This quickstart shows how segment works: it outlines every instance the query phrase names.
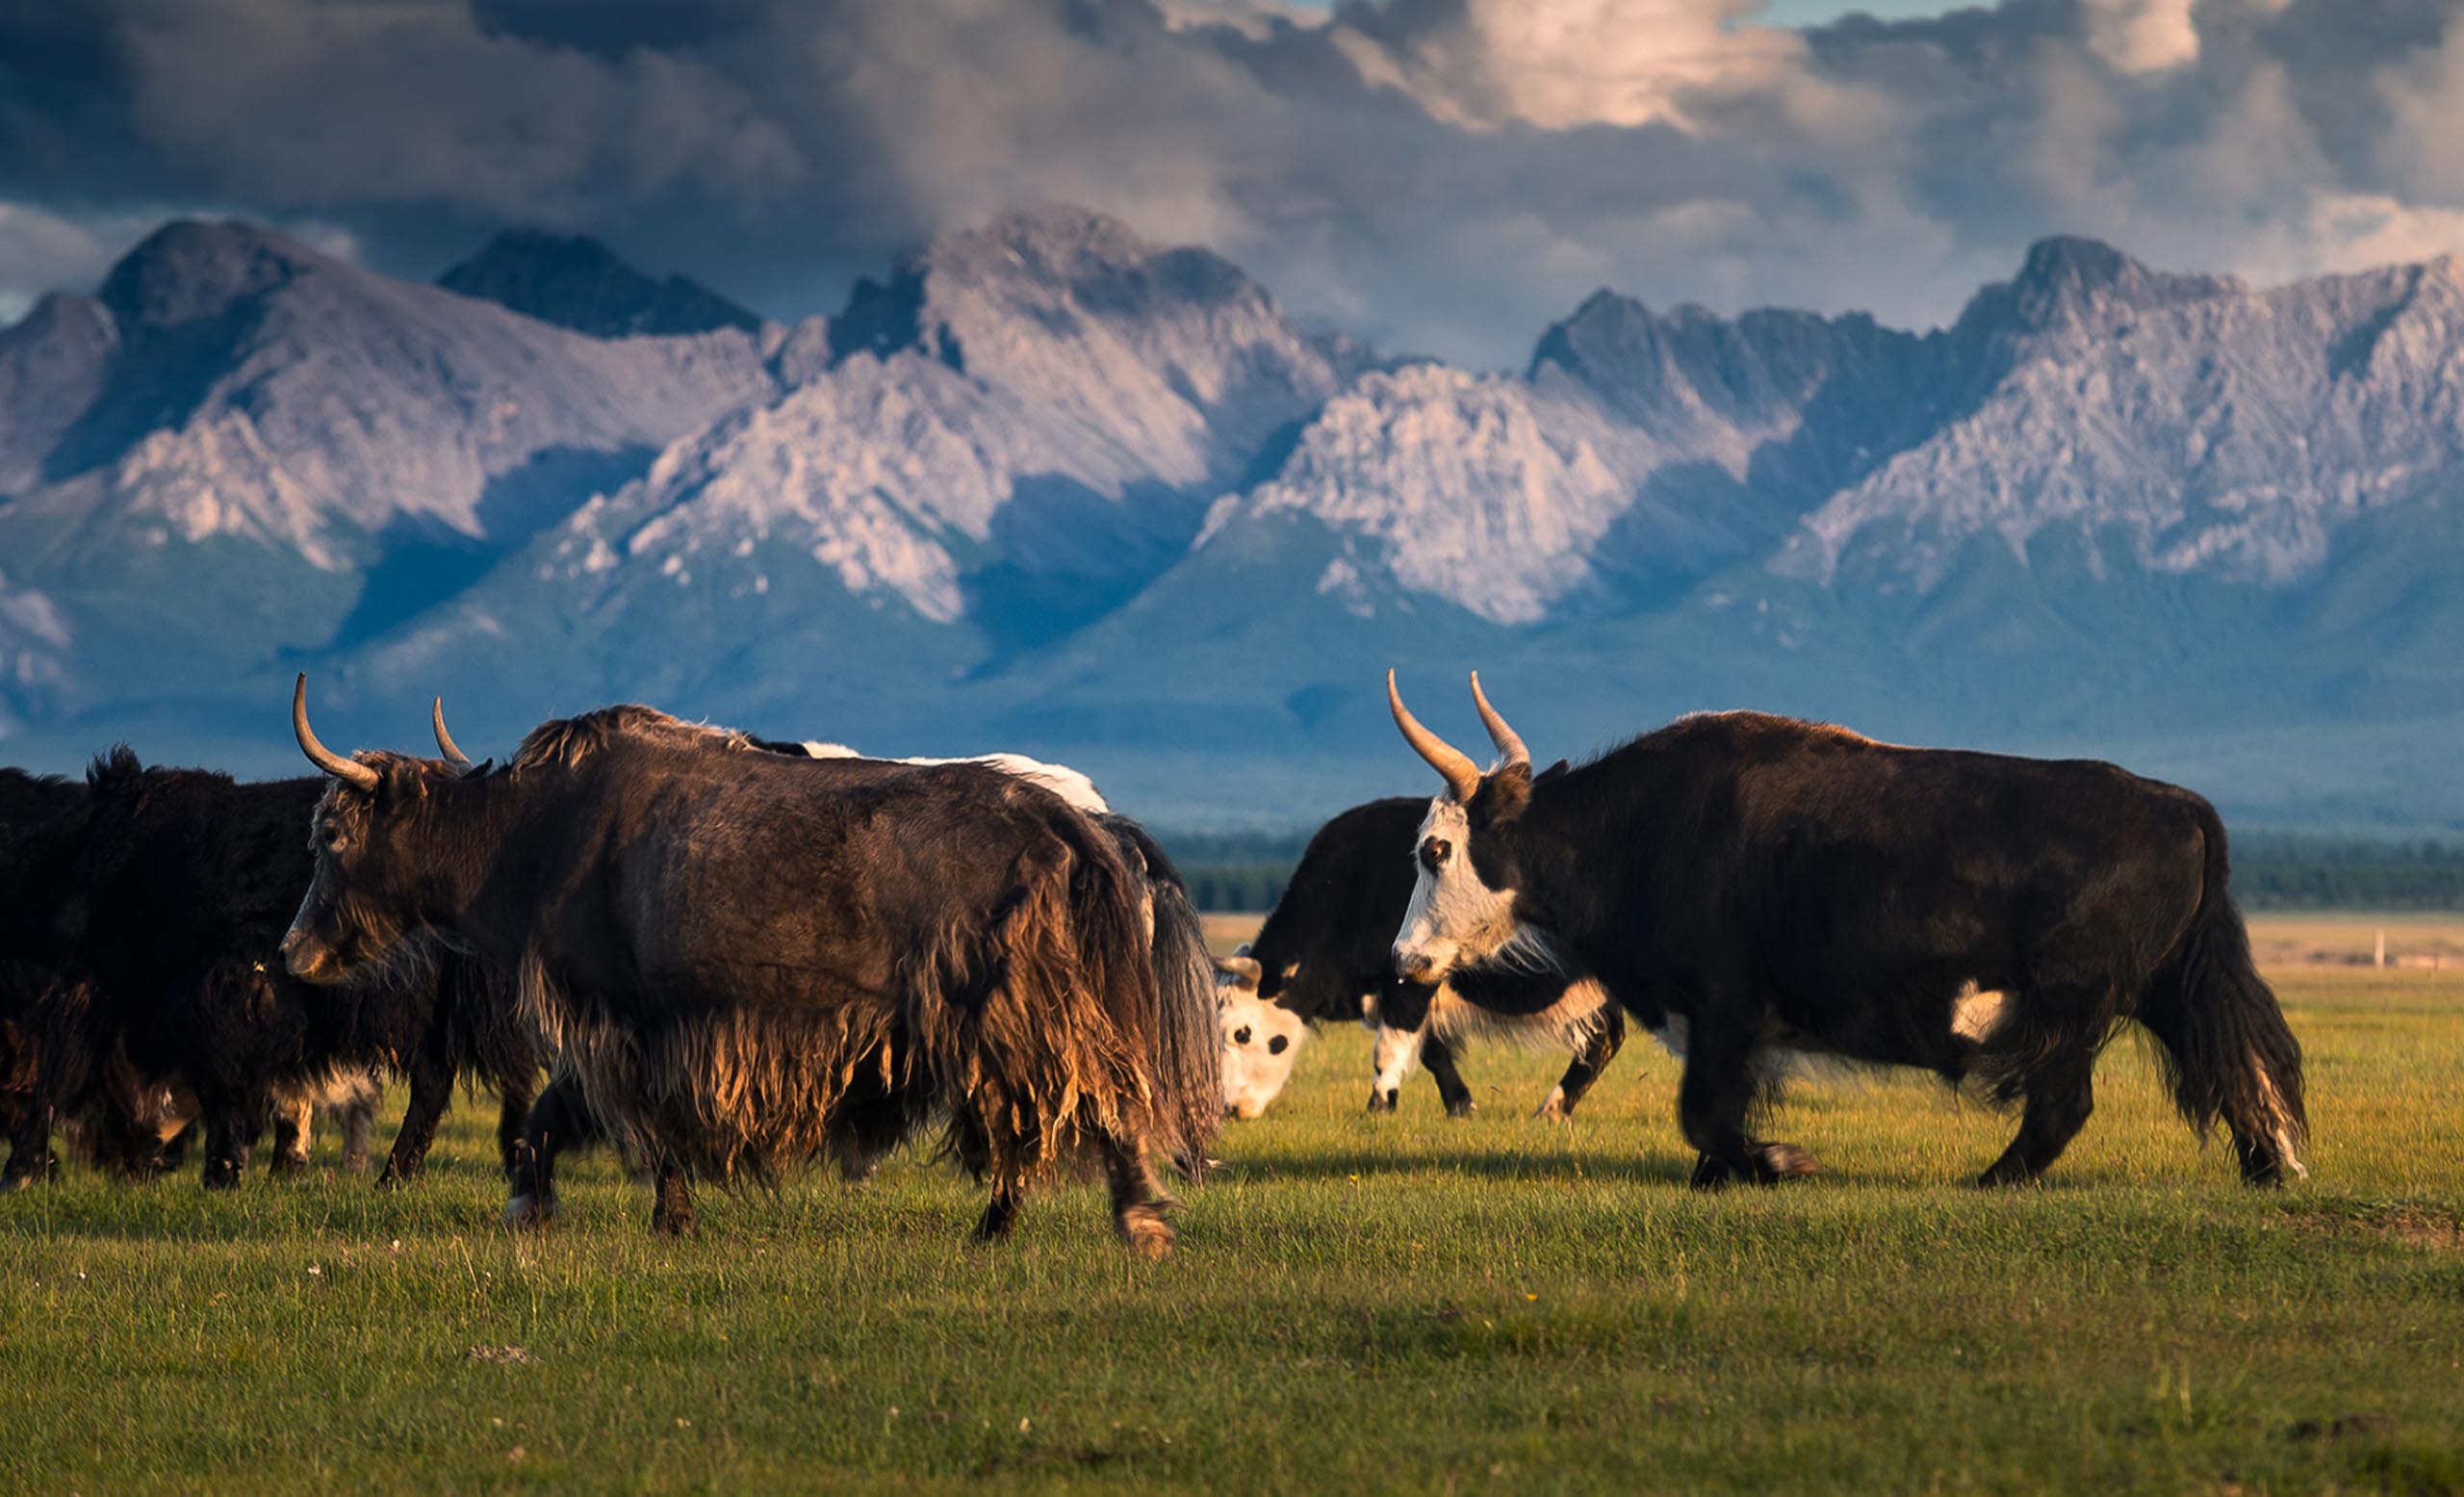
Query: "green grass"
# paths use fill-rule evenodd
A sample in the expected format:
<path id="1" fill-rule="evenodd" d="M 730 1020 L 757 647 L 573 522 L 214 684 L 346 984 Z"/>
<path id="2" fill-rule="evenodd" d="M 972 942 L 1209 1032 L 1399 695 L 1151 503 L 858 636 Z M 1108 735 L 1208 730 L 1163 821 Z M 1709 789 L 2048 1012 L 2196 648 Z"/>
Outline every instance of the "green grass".
<path id="1" fill-rule="evenodd" d="M 2280 984 L 2311 1056 L 2314 1180 L 2277 1195 L 2248 1192 L 2161 1106 L 2148 1059 L 2128 1042 L 2108 1054 L 2096 1118 L 2043 1188 L 1988 1196 L 1964 1185 L 2006 1142 L 2008 1123 L 1918 1081 L 1839 1077 L 1799 1083 L 1775 1133 L 1813 1148 L 1834 1173 L 1789 1188 L 1692 1194 L 1671 1118 L 1674 1063 L 1638 1042 L 1570 1128 L 1525 1119 L 1556 1070 L 1553 1057 L 1480 1048 L 1466 1061 L 1483 1111 L 1452 1123 L 1418 1077 L 1395 1118 L 1362 1116 L 1368 1060 L 1358 1032 L 1325 1034 L 1275 1112 L 1223 1140 L 1231 1169 L 1190 1199 L 1176 1260 L 1135 1262 L 1110 1239 L 1097 1189 L 1072 1186 L 1035 1201 L 1012 1245 L 982 1251 L 963 1240 L 981 1201 L 952 1172 L 902 1157 L 858 1191 L 813 1176 L 772 1196 L 706 1194 L 702 1237 L 680 1245 L 647 1235 L 647 1200 L 602 1158 L 577 1166 L 558 1230 L 521 1241 L 500 1231 L 479 1105 L 458 1108 L 427 1181 L 398 1196 L 325 1173 L 207 1199 L 190 1178 L 133 1189 L 80 1175 L 0 1202 L 0 1484 L 30 1491 L 677 1491 L 1156 1488 L 1262 1490 L 2464 1491 L 2464 984 L 2394 971 L 2290 973 Z"/>

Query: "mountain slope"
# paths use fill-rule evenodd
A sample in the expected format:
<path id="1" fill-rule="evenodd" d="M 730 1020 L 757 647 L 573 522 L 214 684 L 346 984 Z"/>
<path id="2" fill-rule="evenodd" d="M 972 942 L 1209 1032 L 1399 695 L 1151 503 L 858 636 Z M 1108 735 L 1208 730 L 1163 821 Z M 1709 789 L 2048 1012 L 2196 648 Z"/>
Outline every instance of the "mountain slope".
<path id="1" fill-rule="evenodd" d="M 1582 753 L 1686 710 L 1745 705 L 1841 719 L 1892 738 L 2113 756 L 2274 817 L 2464 816 L 2464 787 L 2446 772 L 2464 709 L 2464 272 L 2453 258 L 2272 288 L 2153 270 L 2089 240 L 2046 240 L 1943 330 L 1905 333 L 1856 315 L 1658 309 L 1603 291 L 1543 332 L 1520 374 L 1391 360 L 1298 324 L 1229 262 L 1073 209 L 1042 209 L 931 241 L 827 320 L 644 337 L 644 277 L 605 274 L 597 248 L 500 242 L 457 281 L 573 323 L 565 327 L 440 287 L 402 285 L 244 225 L 172 224 L 131 254 L 90 297 L 50 297 L 0 337 L 0 731 L 18 757 L 63 766 L 115 735 L 270 769 L 289 761 L 279 707 L 291 669 L 312 666 L 334 736 L 416 742 L 427 695 L 444 690 L 468 741 L 504 744 L 541 716 L 630 697 L 766 730 L 913 753 L 1015 747 L 1094 770 L 1125 804 L 1167 818 L 1292 824 L 1423 778 L 1385 722 L 1377 680 L 1395 664 L 1428 716 L 1476 743 L 1458 682 L 1474 664 L 1543 753 Z"/>
<path id="2" fill-rule="evenodd" d="M 169 223 L 124 257 L 92 298 L 53 297 L 0 340 L 0 391 L 34 390 L 40 399 L 0 404 L 0 548 L 13 586 L 43 591 L 77 646 L 78 666 L 51 682 L 48 710 L 182 688 L 290 649 L 321 647 L 346 632 L 361 606 L 402 607 L 381 596 L 389 582 L 421 594 L 472 569 L 442 555 L 482 556 L 519 539 L 672 439 L 768 387 L 760 347 L 743 332 L 612 343 L 581 337 L 444 291 L 390 280 L 245 224 Z"/>

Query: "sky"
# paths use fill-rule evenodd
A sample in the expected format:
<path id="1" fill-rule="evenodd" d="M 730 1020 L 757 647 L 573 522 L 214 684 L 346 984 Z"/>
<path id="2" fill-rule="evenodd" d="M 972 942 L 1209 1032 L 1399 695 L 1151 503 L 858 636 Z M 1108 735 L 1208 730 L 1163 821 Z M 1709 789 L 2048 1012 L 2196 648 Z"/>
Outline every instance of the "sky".
<path id="1" fill-rule="evenodd" d="M 1653 302 L 1868 311 L 1896 325 L 1938 325 L 2048 233 L 2090 234 L 2167 269 L 2231 271 L 2264 283 L 2464 248 L 2464 0 L 2014 0 L 1974 8 L 1807 0 L 0 0 L 0 316 L 50 289 L 90 290 L 117 254 L 170 214 L 256 219 L 387 272 L 429 277 L 508 224 L 594 233 L 650 271 L 679 271 L 783 320 L 837 310 L 855 276 L 882 273 L 903 248 L 1012 207 L 1068 201 L 1114 214 L 1159 242 L 1208 244 L 1242 264 L 1303 317 L 1394 349 L 1515 368 L 1546 326 L 1603 285 Z"/>

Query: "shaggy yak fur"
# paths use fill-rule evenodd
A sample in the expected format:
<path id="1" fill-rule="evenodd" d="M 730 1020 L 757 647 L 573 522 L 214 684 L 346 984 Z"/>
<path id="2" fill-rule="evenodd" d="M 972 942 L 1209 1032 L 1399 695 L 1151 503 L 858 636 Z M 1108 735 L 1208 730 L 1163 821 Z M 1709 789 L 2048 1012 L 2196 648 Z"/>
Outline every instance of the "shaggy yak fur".
<path id="1" fill-rule="evenodd" d="M 1092 818 L 1112 836 L 1134 869 L 1142 870 L 1155 916 L 1150 956 L 1165 1012 L 1176 1019 L 1203 1009 L 1214 975 L 1201 919 L 1175 866 L 1142 828 L 1129 818 L 1107 813 Z M 515 1217 L 526 1221 L 542 1220 L 555 1213 L 555 1168 L 571 1149 L 608 1141 L 569 1068 L 561 1068 L 530 1110 L 514 1176 Z M 1166 1023 L 1155 1055 L 1158 1073 L 1172 1079 L 1163 1093 L 1188 1108 L 1211 1108 L 1207 1088 L 1219 1058 L 1209 1046 L 1185 1054 L 1194 1038 L 1184 1022 Z M 879 1155 L 900 1140 L 883 1128 L 869 1138 L 848 1133 L 834 1162 L 850 1183 L 869 1178 Z M 1192 1116 L 1178 1119 L 1168 1132 L 1180 1142 L 1173 1168 L 1194 1182 L 1202 1176 L 1208 1160 L 1189 1151 L 1213 1136 L 1212 1120 Z M 800 753 L 802 746 L 756 739 L 757 746 L 805 758 L 826 757 Z M 992 761 L 992 767 L 1014 774 L 1009 767 Z"/>
<path id="2" fill-rule="evenodd" d="M 2017 1137 L 1979 1183 L 2031 1181 L 2052 1163 L 2091 1114 L 2092 1063 L 2124 1019 L 2154 1035 L 2181 1112 L 2201 1133 L 2221 1118 L 2248 1182 L 2267 1185 L 2302 1173 L 2297 1148 L 2305 1131 L 2300 1048 L 2258 971 L 2228 886 L 2225 828 L 2202 797 L 2101 762 L 2042 761 L 1883 744 L 1836 728 L 1747 711 L 1688 716 L 1562 775 L 1534 782 L 1520 737 L 1476 695 L 1502 761 L 1485 773 L 1413 719 L 1395 695 L 1397 723 L 1450 787 L 1427 806 L 1418 848 L 1421 870 L 1394 948 L 1399 969 L 1431 980 L 1455 963 L 1498 955 L 1579 966 L 1655 1030 L 1679 1021 L 1686 1060 L 1677 1100 L 1684 1136 L 1701 1151 L 1696 1182 L 1768 1181 L 1812 1170 L 1802 1149 L 1755 1137 L 1750 1123 L 1774 1086 L 1774 1056 L 1790 1050 L 1929 1070 L 2022 1108 Z"/>
<path id="3" fill-rule="evenodd" d="M 1571 1048 L 1575 1054 L 1562 1079 L 1539 1108 L 1543 1116 L 1568 1118 L 1624 1042 L 1623 1018 L 1597 986 L 1555 971 L 1528 972 L 1491 964 L 1459 970 L 1441 986 L 1397 977 L 1390 945 L 1411 895 L 1414 877 L 1412 853 L 1426 799 L 1396 796 L 1364 804 L 1336 815 L 1315 834 L 1242 962 L 1226 963 L 1221 983 L 1226 992 L 1271 1001 L 1311 1022 L 1373 1020 L 1381 1030 L 1380 1055 L 1368 1105 L 1371 1111 L 1392 1111 L 1414 1049 L 1432 1075 L 1449 1115 L 1460 1117 L 1475 1111 L 1474 1097 L 1455 1065 L 1454 1050 L 1463 1039 L 1481 1037 Z M 1403 1037 L 1399 1046 L 1385 1037 L 1391 1031 Z"/>
<path id="4" fill-rule="evenodd" d="M 1148 886 L 1111 835 L 1046 790 L 976 764 L 920 766 L 793 759 L 641 707 L 617 707 L 538 727 L 505 767 L 455 773 L 434 762 L 373 752 L 346 761 L 319 746 L 297 713 L 303 748 L 335 778 L 317 813 L 318 872 L 284 948 L 295 972 L 334 981 L 424 929 L 518 975 L 519 999 L 575 1084 L 556 1094 L 642 1158 L 655 1180 L 654 1228 L 691 1229 L 690 1178 L 772 1180 L 781 1170 L 824 1155 L 852 1171 L 937 1119 L 953 1154 L 993 1189 L 979 1235 L 1006 1233 L 1026 1187 L 1084 1152 L 1107 1169 L 1116 1226 L 1136 1251 L 1163 1254 L 1173 1241 L 1147 1152 L 1202 1160 L 1218 1108 L 1211 994 L 1197 982 L 1177 994 L 1159 989 L 1152 961 Z M 508 1216 L 533 1220 L 544 1203 L 517 1195 Z"/>
<path id="5" fill-rule="evenodd" d="M 145 768 L 123 747 L 93 763 L 83 823 L 55 848 L 42 886 L 20 916 L 52 977 L 35 1015 L 40 1104 L 17 1118 L 16 1156 L 38 1157 L 53 1121 L 103 1109 L 97 1152 L 124 1149 L 127 1166 L 142 1174 L 146 1142 L 168 1143 L 190 1097 L 205 1131 L 204 1184 L 213 1189 L 237 1183 L 270 1115 L 277 1128 L 277 1170 L 305 1163 L 305 1111 L 320 1098 L 343 1103 L 346 1131 L 366 1137 L 350 1113 L 372 1105 L 367 1075 L 372 1067 L 408 1074 L 413 1097 L 381 1179 L 398 1184 L 419 1174 L 458 1071 L 484 1078 L 504 1094 L 500 1135 L 508 1155 L 536 1085 L 540 1059 L 475 964 L 416 947 L 399 966 L 344 990 L 319 991 L 285 974 L 277 958 L 284 928 L 315 871 L 305 834 L 324 782 L 316 778 L 244 785 L 209 771 Z"/>

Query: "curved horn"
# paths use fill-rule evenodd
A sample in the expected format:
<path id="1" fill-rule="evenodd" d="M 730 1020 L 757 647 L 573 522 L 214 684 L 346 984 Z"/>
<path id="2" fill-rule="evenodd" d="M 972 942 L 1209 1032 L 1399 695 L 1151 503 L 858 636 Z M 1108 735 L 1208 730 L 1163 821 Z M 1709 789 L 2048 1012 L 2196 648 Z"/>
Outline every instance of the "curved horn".
<path id="1" fill-rule="evenodd" d="M 1213 958 L 1213 963 L 1217 970 L 1237 979 L 1240 987 L 1253 990 L 1262 978 L 1263 970 L 1259 961 L 1244 956 Z"/>
<path id="2" fill-rule="evenodd" d="M 375 769 L 335 753 L 321 744 L 309 725 L 306 702 L 305 672 L 300 672 L 295 683 L 293 711 L 295 733 L 300 747 L 310 761 L 326 774 L 346 782 L 362 790 L 374 790 L 382 778 Z"/>
<path id="3" fill-rule="evenodd" d="M 1468 802 L 1476 790 L 1481 773 L 1473 761 L 1420 723 L 1402 704 L 1396 683 L 1395 672 L 1390 668 L 1387 679 L 1390 706 L 1396 723 L 1410 746 L 1440 773 L 1456 802 Z"/>
<path id="4" fill-rule="evenodd" d="M 1488 701 L 1481 686 L 1477 672 L 1473 671 L 1470 678 L 1471 689 L 1477 710 L 1487 731 L 1505 764 L 1520 763 L 1527 767 L 1531 761 L 1529 752 L 1524 741 Z"/>
<path id="5" fill-rule="evenodd" d="M 432 702 L 432 729 L 437 745 L 443 757 L 458 768 L 469 768 L 473 761 L 458 746 L 447 728 L 440 695 Z"/>

